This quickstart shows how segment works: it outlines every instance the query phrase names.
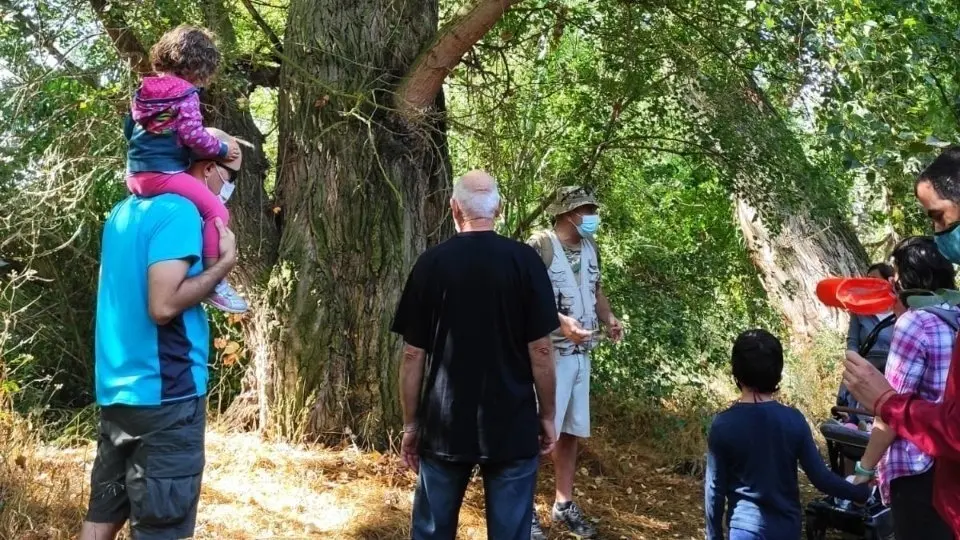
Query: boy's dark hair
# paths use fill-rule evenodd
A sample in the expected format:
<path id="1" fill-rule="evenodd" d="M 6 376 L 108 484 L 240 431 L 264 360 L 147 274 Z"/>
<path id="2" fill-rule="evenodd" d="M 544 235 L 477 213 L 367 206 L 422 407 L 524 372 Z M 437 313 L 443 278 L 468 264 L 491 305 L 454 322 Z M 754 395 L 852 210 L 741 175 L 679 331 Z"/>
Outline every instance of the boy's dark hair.
<path id="1" fill-rule="evenodd" d="M 904 289 L 920 289 L 933 291 L 939 289 L 955 289 L 955 272 L 953 264 L 940 253 L 932 237 L 926 236 L 907 237 L 899 242 L 894 249 L 893 258 L 897 273 L 899 286 Z"/>
<path id="2" fill-rule="evenodd" d="M 150 51 L 150 58 L 154 71 L 170 73 L 188 81 L 197 86 L 206 86 L 218 71 L 222 56 L 215 45 L 215 36 L 208 30 L 190 25 L 182 24 L 164 34 L 153 46 Z"/>
<path id="3" fill-rule="evenodd" d="M 939 197 L 960 204 L 960 146 L 954 145 L 944 149 L 938 157 L 918 175 L 914 188 L 922 182 L 929 182 Z"/>
<path id="4" fill-rule="evenodd" d="M 783 362 L 783 350 L 780 341 L 764 329 L 754 329 L 743 332 L 739 335 L 734 343 L 732 353 L 732 371 L 738 385 L 752 388 L 761 393 L 772 393 L 778 391 L 782 376 Z"/>
<path id="5" fill-rule="evenodd" d="M 877 263 L 872 265 L 868 268 L 866 273 L 868 274 L 876 272 L 884 279 L 889 279 L 895 276 L 895 269 L 890 264 L 884 263 Z"/>

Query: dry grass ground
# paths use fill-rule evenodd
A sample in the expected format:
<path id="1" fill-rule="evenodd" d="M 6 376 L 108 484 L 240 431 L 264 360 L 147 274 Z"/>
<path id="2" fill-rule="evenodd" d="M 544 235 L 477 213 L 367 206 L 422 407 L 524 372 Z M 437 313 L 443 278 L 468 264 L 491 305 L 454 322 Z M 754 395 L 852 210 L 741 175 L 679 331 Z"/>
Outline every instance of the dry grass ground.
<path id="1" fill-rule="evenodd" d="M 213 426 L 207 440 L 208 457 L 197 532 L 198 539 L 311 538 L 338 539 L 407 539 L 414 477 L 402 468 L 396 456 L 360 451 L 350 447 L 322 448 L 263 442 L 253 435 L 228 433 Z M 703 429 L 712 414 L 734 396 L 732 385 L 719 378 L 707 403 L 701 398 L 652 406 L 624 405 L 622 399 L 596 398 L 594 436 L 582 452 L 577 482 L 578 499 L 589 515 L 596 517 L 604 538 L 644 539 L 703 538 L 702 484 L 698 476 L 704 450 Z M 92 443 L 61 449 L 39 443 L 36 427 L 15 416 L 0 416 L 0 539 L 74 539 L 84 512 L 95 448 Z M 823 419 L 838 379 L 836 368 L 817 360 L 791 362 L 785 382 L 784 399 L 801 407 L 811 420 Z M 485 539 L 482 488 L 478 478 L 470 487 L 462 511 L 459 539 Z M 541 468 L 537 507 L 543 519 L 552 501 L 552 466 L 546 462 Z M 563 538 L 559 531 L 549 531 L 553 538 Z"/>
<path id="2" fill-rule="evenodd" d="M 402 468 L 395 456 L 358 451 L 350 448 L 321 449 L 260 442 L 254 435 L 210 432 L 207 438 L 208 459 L 196 538 L 291 538 L 400 539 L 408 536 L 414 477 Z M 581 503 L 598 521 L 607 538 L 700 538 L 701 517 L 700 484 L 694 477 L 677 475 L 662 467 L 642 444 L 612 444 L 602 430 L 584 452 L 578 482 Z M 14 539 L 62 539 L 74 537 L 84 511 L 94 447 L 89 445 L 71 449 L 19 446 L 13 454 L 4 453 L 0 486 L 0 537 Z M 485 539 L 482 488 L 479 478 L 470 486 L 461 516 L 460 539 Z M 547 463 L 542 468 L 538 505 L 543 518 L 549 505 L 552 470 Z"/>

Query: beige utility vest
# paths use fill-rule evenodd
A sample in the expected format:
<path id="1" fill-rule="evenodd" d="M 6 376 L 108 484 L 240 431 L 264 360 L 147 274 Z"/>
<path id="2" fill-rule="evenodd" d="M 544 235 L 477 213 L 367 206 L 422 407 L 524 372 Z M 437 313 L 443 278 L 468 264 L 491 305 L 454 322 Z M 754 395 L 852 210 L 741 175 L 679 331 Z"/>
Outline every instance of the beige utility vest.
<path id="1" fill-rule="evenodd" d="M 592 241 L 581 240 L 581 254 L 579 282 L 568 260 L 562 245 L 554 231 L 548 231 L 547 234 L 553 246 L 553 256 L 548 272 L 553 288 L 553 292 L 559 313 L 577 319 L 585 330 L 592 331 L 598 328 L 596 309 L 597 297 L 597 285 L 600 275 L 596 252 Z M 558 329 L 551 337 L 555 350 L 562 356 L 589 352 L 594 346 L 595 340 L 590 340 L 578 346 L 564 336 Z"/>

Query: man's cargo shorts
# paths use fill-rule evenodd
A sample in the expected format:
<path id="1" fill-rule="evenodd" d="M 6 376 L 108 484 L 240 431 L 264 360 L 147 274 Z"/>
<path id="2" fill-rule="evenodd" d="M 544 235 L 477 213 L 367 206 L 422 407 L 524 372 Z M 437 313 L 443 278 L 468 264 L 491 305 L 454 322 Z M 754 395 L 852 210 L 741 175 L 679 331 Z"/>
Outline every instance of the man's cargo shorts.
<path id="1" fill-rule="evenodd" d="M 98 447 L 91 475 L 91 491 L 87 521 L 98 523 L 122 523 L 129 518 L 133 539 L 162 539 L 193 537 L 204 463 L 205 399 L 197 398 L 155 407 L 107 406 L 101 410 Z"/>

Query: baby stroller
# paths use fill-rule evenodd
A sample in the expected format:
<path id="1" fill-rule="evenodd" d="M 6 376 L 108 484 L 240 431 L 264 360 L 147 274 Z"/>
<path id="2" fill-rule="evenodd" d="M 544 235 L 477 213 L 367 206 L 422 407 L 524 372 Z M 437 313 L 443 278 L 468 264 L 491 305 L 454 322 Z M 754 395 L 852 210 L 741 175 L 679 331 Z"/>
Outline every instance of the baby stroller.
<path id="1" fill-rule="evenodd" d="M 863 540 L 894 540 L 891 511 L 881 503 L 876 488 L 874 494 L 865 506 L 858 506 L 850 502 L 831 497 L 823 497 L 813 501 L 806 507 L 806 536 L 808 540 L 821 540 L 826 538 L 828 529 L 842 532 L 844 538 Z M 845 476 L 845 460 L 857 461 L 861 459 L 869 440 L 869 432 L 853 429 L 842 424 L 844 414 L 866 419 L 873 418 L 866 410 L 837 406 L 831 409 L 832 418 L 820 426 L 820 430 L 826 441 L 830 469 L 836 474 Z M 875 343 L 880 331 L 895 323 L 895 317 L 891 315 L 879 323 L 868 336 L 858 351 L 864 358 Z"/>

